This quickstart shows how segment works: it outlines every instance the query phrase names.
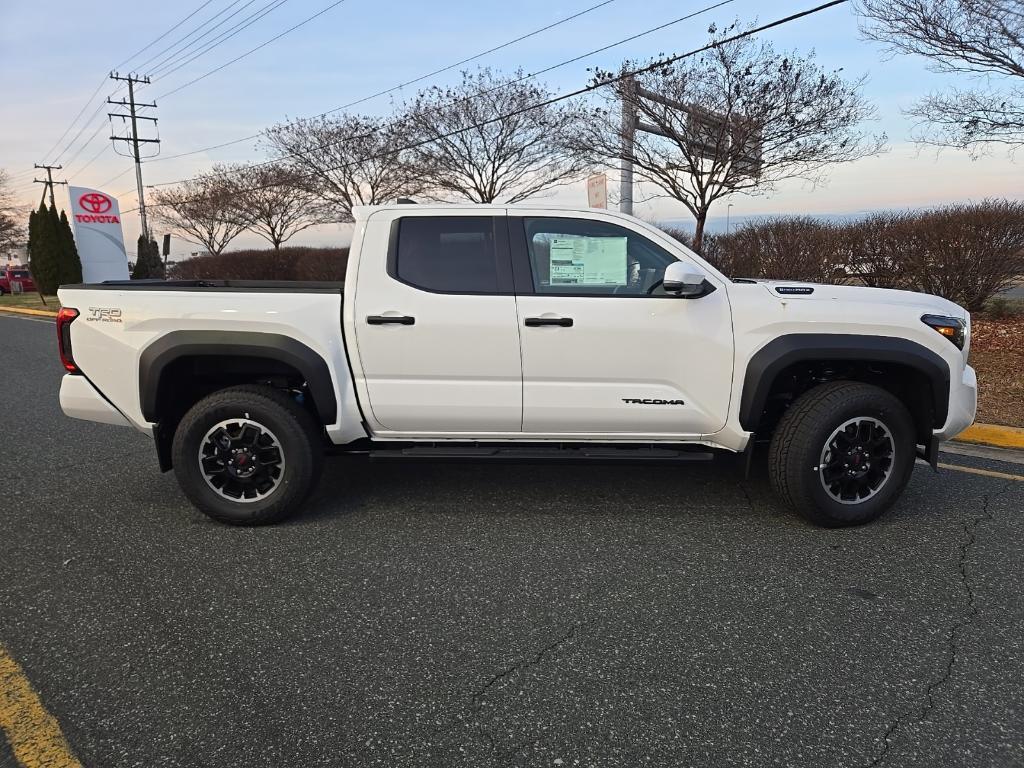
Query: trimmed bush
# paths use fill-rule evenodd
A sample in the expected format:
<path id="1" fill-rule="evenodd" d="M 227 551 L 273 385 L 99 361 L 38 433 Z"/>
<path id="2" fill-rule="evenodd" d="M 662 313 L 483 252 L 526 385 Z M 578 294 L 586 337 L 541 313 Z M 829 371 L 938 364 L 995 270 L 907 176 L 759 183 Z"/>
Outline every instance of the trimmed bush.
<path id="1" fill-rule="evenodd" d="M 180 279 L 281 280 L 323 281 L 328 282 L 344 281 L 349 248 L 325 248 L 283 247 L 278 250 L 266 249 L 242 250 L 193 257 L 171 265 L 168 271 L 170 278 Z"/>
<path id="2" fill-rule="evenodd" d="M 973 204 L 955 205 L 918 213 L 879 213 L 851 223 L 835 223 L 807 217 L 786 217 L 747 222 L 730 234 L 705 237 L 704 257 L 728 276 L 799 280 L 824 283 L 857 283 L 869 286 L 915 290 L 942 296 L 978 313 L 989 299 L 1024 277 L 1024 203 L 994 200 Z M 671 229 L 665 231 L 689 246 L 687 233 Z"/>

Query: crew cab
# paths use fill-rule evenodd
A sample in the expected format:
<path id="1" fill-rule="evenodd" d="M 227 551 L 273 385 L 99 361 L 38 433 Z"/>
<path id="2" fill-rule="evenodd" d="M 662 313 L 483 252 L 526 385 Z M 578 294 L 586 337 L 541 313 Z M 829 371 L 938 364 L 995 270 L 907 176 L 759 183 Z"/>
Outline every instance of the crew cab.
<path id="1" fill-rule="evenodd" d="M 28 269 L 24 268 L 11 268 L 0 268 L 0 296 L 10 293 L 21 292 L 30 292 L 35 291 L 35 284 Z"/>
<path id="2" fill-rule="evenodd" d="M 345 280 L 343 284 L 186 280 L 118 282 L 61 287 L 57 337 L 65 369 L 59 401 L 68 416 L 133 427 L 153 436 L 161 470 L 174 470 L 186 496 L 204 513 L 224 523 L 261 525 L 295 513 L 317 482 L 325 451 L 363 453 L 375 459 L 566 460 L 682 462 L 707 459 L 724 452 L 750 456 L 756 443 L 768 443 L 769 480 L 784 502 L 818 525 L 839 526 L 868 522 L 892 505 L 907 483 L 919 455 L 936 465 L 938 446 L 974 421 L 977 379 L 968 361 L 971 321 L 965 309 L 934 295 L 861 287 L 731 279 L 654 226 L 617 212 L 500 205 L 428 206 L 398 204 L 358 208 Z"/>

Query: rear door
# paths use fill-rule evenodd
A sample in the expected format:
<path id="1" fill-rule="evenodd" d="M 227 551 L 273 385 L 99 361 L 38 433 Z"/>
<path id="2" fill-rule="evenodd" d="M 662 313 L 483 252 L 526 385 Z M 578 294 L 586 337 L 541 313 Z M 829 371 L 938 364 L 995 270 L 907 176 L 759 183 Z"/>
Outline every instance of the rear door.
<path id="1" fill-rule="evenodd" d="M 693 437 L 721 430 L 727 419 L 733 368 L 733 335 L 726 283 L 662 239 L 660 234 L 639 231 L 620 219 L 600 213 L 517 215 L 508 217 L 517 284 L 524 384 L 523 433 L 565 436 L 619 436 L 625 439 Z M 689 261 L 693 271 L 707 274 L 707 293 L 699 298 L 682 298 L 666 294 L 660 283 L 667 265 L 680 260 Z"/>
<path id="2" fill-rule="evenodd" d="M 504 209 L 479 207 L 445 216 L 386 208 L 369 216 L 361 244 L 353 319 L 359 359 L 357 368 L 377 431 L 397 435 L 470 435 L 488 433 L 519 433 L 522 419 L 522 379 L 518 326 Z"/>

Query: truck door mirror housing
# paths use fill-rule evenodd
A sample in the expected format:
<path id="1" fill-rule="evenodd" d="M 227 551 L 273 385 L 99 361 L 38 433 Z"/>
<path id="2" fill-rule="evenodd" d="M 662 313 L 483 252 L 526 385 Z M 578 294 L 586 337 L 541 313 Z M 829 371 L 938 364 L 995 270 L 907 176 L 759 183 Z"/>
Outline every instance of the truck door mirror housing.
<path id="1" fill-rule="evenodd" d="M 665 271 L 663 281 L 664 290 L 668 293 L 683 297 L 695 298 L 706 294 L 705 279 L 703 274 L 696 271 L 686 263 L 677 261 L 669 265 Z"/>

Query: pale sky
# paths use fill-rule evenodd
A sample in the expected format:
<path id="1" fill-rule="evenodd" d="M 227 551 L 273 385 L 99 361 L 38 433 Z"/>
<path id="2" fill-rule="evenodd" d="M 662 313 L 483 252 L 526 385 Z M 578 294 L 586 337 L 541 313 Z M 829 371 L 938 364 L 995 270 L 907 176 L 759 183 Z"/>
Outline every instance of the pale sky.
<path id="1" fill-rule="evenodd" d="M 164 56 L 153 57 L 206 19 L 238 13 L 204 42 L 265 7 L 267 15 L 189 64 L 144 88 L 138 98 L 157 101 L 162 156 L 143 166 L 146 184 L 178 180 L 216 163 L 265 159 L 254 141 L 177 159 L 170 156 L 252 135 L 276 121 L 319 113 L 454 63 L 596 4 L 598 0 L 521 0 L 515 3 L 444 0 L 428 3 L 405 0 L 346 0 L 305 26 L 176 94 L 167 92 L 245 53 L 337 0 L 189 0 L 184 4 L 141 0 L 130 6 L 108 7 L 68 0 L 0 0 L 0 66 L 5 74 L 0 125 L 0 166 L 12 174 L 22 200 L 37 203 L 43 187 L 31 184 L 33 162 L 63 163 L 62 177 L 79 186 L 97 186 L 119 198 L 123 209 L 136 207 L 133 165 L 113 152 L 102 100 L 115 86 L 103 78 L 111 69 L 152 71 Z M 763 34 L 780 50 L 815 51 L 821 67 L 842 69 L 848 77 L 868 76 L 865 95 L 878 108 L 879 120 L 868 129 L 889 134 L 888 153 L 832 170 L 828 183 L 815 189 L 795 181 L 764 197 L 735 196 L 712 211 L 712 226 L 720 227 L 730 201 L 733 222 L 751 216 L 800 213 L 846 215 L 878 209 L 918 207 L 990 197 L 1024 198 L 1021 164 L 1000 151 L 974 161 L 959 151 L 919 150 L 910 140 L 912 123 L 901 111 L 924 93 L 968 80 L 930 73 L 922 60 L 905 57 L 886 59 L 877 45 L 860 39 L 852 6 L 843 5 Z M 711 1 L 615 0 L 577 19 L 473 62 L 503 70 L 537 70 L 685 15 Z M 616 68 L 621 60 L 689 50 L 706 42 L 708 23 L 765 22 L 813 6 L 816 2 L 735 0 L 723 7 L 586 60 L 556 70 L 540 78 L 556 91 L 571 90 L 589 81 L 588 67 Z M 637 214 L 653 219 L 689 219 L 680 203 L 657 201 L 637 207 Z M 301 234 L 291 244 L 331 244 L 348 239 L 343 228 L 332 226 Z M 585 183 L 581 181 L 550 198 L 559 203 L 586 205 Z M 370 99 L 356 108 L 371 115 L 388 113 L 391 96 Z M 452 71 L 432 78 L 396 96 L 410 96 L 419 87 L 456 82 L 459 73 Z M 139 231 L 136 214 L 124 216 L 126 242 L 133 244 Z M 135 57 L 128 58 L 201 6 L 194 17 Z M 249 235 L 235 240 L 231 247 L 259 247 L 262 241 Z M 84 115 L 58 140 L 84 105 Z M 192 247 L 177 243 L 174 255 L 181 255 Z"/>

